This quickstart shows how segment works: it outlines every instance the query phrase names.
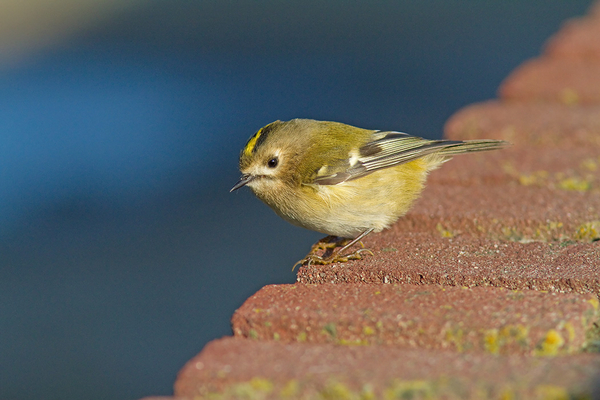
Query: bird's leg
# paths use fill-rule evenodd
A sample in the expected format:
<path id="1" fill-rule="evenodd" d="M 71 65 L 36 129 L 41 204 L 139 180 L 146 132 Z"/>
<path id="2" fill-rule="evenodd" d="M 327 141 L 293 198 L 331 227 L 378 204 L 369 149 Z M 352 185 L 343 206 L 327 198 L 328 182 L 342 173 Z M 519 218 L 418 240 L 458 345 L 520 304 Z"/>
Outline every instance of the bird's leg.
<path id="1" fill-rule="evenodd" d="M 361 253 L 366 252 L 373 254 L 369 249 L 365 249 L 360 241 L 366 236 L 374 230 L 371 228 L 362 233 L 354 239 L 340 238 L 333 236 L 327 236 L 312 246 L 311 250 L 307 256 L 294 265 L 294 269 L 296 265 L 307 263 L 307 265 L 313 264 L 324 265 L 339 262 L 346 262 L 350 260 L 357 260 L 362 258 Z M 343 252 L 357 243 L 360 243 L 363 248 L 359 249 L 352 253 L 344 255 Z M 320 250 L 326 250 L 320 255 L 316 254 Z M 337 247 L 342 247 L 338 250 L 336 250 Z"/>
<path id="2" fill-rule="evenodd" d="M 343 252 L 358 242 L 369 234 L 374 230 L 374 228 L 370 228 L 362 233 L 354 239 L 348 243 L 343 246 L 339 251 L 339 253 Z M 361 241 L 361 245 L 364 249 L 360 249 L 365 251 L 364 246 Z"/>

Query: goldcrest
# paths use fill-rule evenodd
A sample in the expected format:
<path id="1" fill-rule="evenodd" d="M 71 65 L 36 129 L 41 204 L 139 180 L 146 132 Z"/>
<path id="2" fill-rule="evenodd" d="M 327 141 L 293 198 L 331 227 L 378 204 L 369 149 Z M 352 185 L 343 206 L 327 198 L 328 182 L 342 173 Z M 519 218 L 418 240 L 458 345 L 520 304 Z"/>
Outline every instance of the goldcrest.
<path id="1" fill-rule="evenodd" d="M 329 235 L 314 246 L 308 256 L 299 262 L 325 264 L 361 258 L 362 249 L 348 255 L 342 253 L 370 232 L 379 232 L 389 227 L 408 211 L 423 189 L 428 173 L 458 154 L 499 149 L 508 146 L 507 142 L 496 140 L 429 140 L 399 132 L 362 129 L 341 123 L 301 119 L 294 119 L 286 122 L 275 121 L 258 130 L 247 142 L 240 155 L 239 166 L 242 175 L 231 191 L 247 186 L 282 218 L 295 225 Z M 325 253 L 321 256 L 316 253 L 324 249 Z"/>

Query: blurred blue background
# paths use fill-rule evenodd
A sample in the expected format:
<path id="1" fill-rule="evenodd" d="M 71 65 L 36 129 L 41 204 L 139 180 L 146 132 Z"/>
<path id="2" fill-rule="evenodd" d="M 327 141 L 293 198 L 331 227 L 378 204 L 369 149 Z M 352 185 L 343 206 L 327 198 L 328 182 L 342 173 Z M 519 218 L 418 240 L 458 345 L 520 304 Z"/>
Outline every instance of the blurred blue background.
<path id="1" fill-rule="evenodd" d="M 568 18 L 584 14 L 591 1 L 469 1 L 437 0 L 382 2 L 366 1 L 142 1 L 6 0 L 0 18 L 0 368 L 0 399 L 133 399 L 152 394 L 170 394 L 178 370 L 211 339 L 231 334 L 229 319 L 246 298 L 265 284 L 294 282 L 293 265 L 321 235 L 288 225 L 244 189 L 231 195 L 228 191 L 238 178 L 237 157 L 248 136 L 272 120 L 302 117 L 340 121 L 371 129 L 395 129 L 432 138 L 441 136 L 444 121 L 461 106 L 494 97 L 499 83 L 521 62 L 538 54 L 545 40 Z"/>

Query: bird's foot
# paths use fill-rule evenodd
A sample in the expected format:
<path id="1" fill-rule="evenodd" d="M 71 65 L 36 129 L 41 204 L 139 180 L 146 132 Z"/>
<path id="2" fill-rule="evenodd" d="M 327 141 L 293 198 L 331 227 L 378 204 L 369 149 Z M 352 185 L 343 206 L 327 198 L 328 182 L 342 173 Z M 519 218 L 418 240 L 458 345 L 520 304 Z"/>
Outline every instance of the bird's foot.
<path id="1" fill-rule="evenodd" d="M 364 252 L 374 255 L 371 250 L 365 248 L 361 248 L 349 254 L 339 254 L 338 252 L 334 252 L 326 257 L 321 256 L 314 254 L 310 254 L 302 260 L 297 263 L 302 264 L 306 263 L 308 267 L 312 264 L 319 265 L 326 265 L 336 263 L 342 263 L 347 262 L 351 260 L 360 260 L 363 256 L 360 254 Z"/>
<path id="2" fill-rule="evenodd" d="M 305 264 L 309 266 L 312 264 L 319 265 L 326 265 L 334 263 L 340 263 L 347 262 L 351 260 L 357 260 L 362 259 L 361 253 L 367 252 L 373 255 L 372 251 L 368 249 L 365 249 L 363 243 L 358 241 L 362 248 L 354 252 L 347 254 L 343 254 L 345 250 L 353 245 L 355 240 L 351 239 L 335 237 L 336 236 L 327 236 L 313 245 L 308 255 L 293 266 L 292 270 L 294 270 L 297 265 L 303 265 Z"/>

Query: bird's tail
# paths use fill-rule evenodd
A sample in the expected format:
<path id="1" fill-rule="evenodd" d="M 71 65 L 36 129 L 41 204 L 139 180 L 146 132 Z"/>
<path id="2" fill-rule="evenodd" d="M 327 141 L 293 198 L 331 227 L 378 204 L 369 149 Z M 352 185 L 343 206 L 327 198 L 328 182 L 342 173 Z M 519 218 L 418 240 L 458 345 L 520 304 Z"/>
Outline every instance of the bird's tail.
<path id="1" fill-rule="evenodd" d="M 460 154 L 472 152 L 487 151 L 505 148 L 511 145 L 509 142 L 498 140 L 467 140 L 465 141 L 449 141 L 439 150 L 438 154 L 444 156 L 452 156 Z"/>

